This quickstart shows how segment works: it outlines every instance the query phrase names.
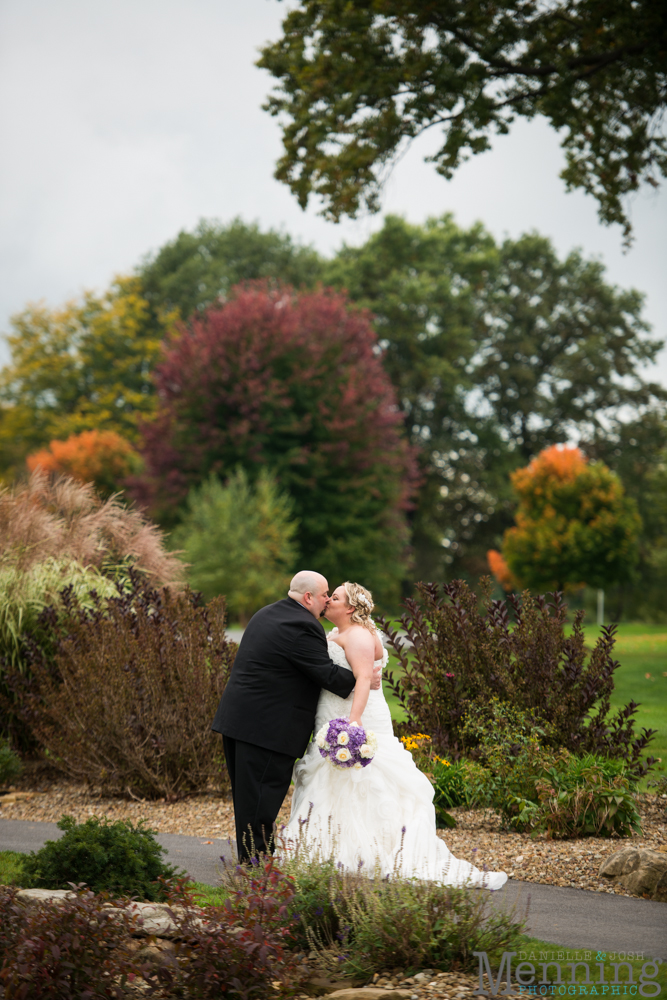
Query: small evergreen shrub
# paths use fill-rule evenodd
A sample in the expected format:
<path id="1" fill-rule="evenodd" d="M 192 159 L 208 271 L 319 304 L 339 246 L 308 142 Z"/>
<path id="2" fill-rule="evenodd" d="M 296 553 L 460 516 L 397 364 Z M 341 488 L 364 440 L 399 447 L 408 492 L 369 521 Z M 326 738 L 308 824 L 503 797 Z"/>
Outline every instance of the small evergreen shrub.
<path id="1" fill-rule="evenodd" d="M 26 856 L 23 865 L 23 882 L 25 887 L 53 889 L 69 889 L 72 883 L 84 883 L 94 893 L 106 892 L 115 897 L 128 896 L 150 901 L 159 901 L 167 898 L 166 887 L 159 879 L 169 882 L 177 876 L 176 868 L 163 862 L 162 855 L 165 851 L 155 839 L 154 832 L 144 827 L 142 822 L 135 826 L 129 822 L 119 821 L 112 823 L 93 817 L 78 825 L 71 816 L 63 816 L 57 825 L 65 833 L 59 840 L 47 842 L 41 849 Z"/>
<path id="2" fill-rule="evenodd" d="M 0 737 L 0 789 L 10 785 L 15 778 L 22 772 L 22 764 L 20 759 L 17 754 L 13 751 L 7 739 Z"/>
<path id="3" fill-rule="evenodd" d="M 76 897 L 55 904 L 43 902 L 27 906 L 16 899 L 16 891 L 0 886 L 0 984 L 4 1000 L 99 1000 L 136 994 L 129 988 L 128 979 L 134 975 L 133 960 L 125 946 L 132 924 L 131 914 L 120 905 L 103 896 L 96 896 L 91 892 L 79 892 Z"/>
<path id="4" fill-rule="evenodd" d="M 494 695 L 499 702 L 516 708 L 542 730 L 542 742 L 556 751 L 562 748 L 579 755 L 592 753 L 625 761 L 636 777 L 643 776 L 655 761 L 652 757 L 641 759 L 655 732 L 644 729 L 641 735 L 635 734 L 633 717 L 638 706 L 633 702 L 611 715 L 610 698 L 614 686 L 613 675 L 619 664 L 613 659 L 616 625 L 603 627 L 591 653 L 586 650 L 582 622 L 584 612 L 578 612 L 571 628 L 567 621 L 567 607 L 560 593 L 533 598 L 527 591 L 520 599 L 512 595 L 502 602 L 487 598 L 481 611 L 477 597 L 463 581 L 457 580 L 441 588 L 435 584 L 418 584 L 419 600 L 406 600 L 407 612 L 398 622 L 405 637 L 380 618 L 380 623 L 400 663 L 403 674 L 396 679 L 388 672 L 387 681 L 406 713 L 408 729 L 429 733 L 436 751 L 451 760 L 464 754 L 471 732 L 463 732 L 467 716 L 473 708 L 479 711 Z"/>

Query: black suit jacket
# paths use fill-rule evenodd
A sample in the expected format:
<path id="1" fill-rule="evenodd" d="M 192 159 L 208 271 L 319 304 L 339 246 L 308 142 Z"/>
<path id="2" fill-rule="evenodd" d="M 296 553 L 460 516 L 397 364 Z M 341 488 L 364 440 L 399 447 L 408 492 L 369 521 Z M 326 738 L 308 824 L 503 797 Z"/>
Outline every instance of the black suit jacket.
<path id="1" fill-rule="evenodd" d="M 356 682 L 352 672 L 333 663 L 329 656 L 323 626 L 300 604 L 289 597 L 263 608 L 252 617 L 244 633 L 211 729 L 227 736 L 295 757 L 302 757 L 312 733 L 320 690 L 324 688 L 344 698 L 350 694 Z"/>

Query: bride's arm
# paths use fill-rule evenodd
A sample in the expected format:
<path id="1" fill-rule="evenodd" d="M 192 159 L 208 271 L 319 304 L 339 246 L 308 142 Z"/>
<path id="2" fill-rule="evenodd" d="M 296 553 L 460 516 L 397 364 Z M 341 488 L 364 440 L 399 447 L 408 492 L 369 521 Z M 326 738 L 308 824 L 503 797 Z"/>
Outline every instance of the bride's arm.
<path id="1" fill-rule="evenodd" d="M 374 653 L 374 638 L 368 630 L 359 628 L 352 630 L 347 639 L 345 646 L 345 654 L 354 674 L 355 680 L 354 698 L 350 714 L 350 722 L 355 722 L 361 725 L 361 718 L 367 703 L 373 677 Z"/>

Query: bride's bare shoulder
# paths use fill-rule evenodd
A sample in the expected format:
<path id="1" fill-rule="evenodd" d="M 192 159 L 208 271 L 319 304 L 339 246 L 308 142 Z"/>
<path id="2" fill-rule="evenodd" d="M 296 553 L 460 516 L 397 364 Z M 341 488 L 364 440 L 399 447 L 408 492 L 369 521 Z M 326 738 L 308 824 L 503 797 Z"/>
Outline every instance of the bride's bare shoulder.
<path id="1" fill-rule="evenodd" d="M 342 638 L 346 639 L 346 644 L 358 649 L 374 649 L 375 643 L 375 635 L 362 625 L 354 625 L 346 630 Z"/>

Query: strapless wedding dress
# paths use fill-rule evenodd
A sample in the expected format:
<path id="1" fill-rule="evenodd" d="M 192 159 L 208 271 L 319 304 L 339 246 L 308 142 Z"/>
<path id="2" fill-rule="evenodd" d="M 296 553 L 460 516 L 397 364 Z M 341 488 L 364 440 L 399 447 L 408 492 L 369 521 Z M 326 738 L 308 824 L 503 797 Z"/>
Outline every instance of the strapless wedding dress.
<path id="1" fill-rule="evenodd" d="M 279 834 L 280 850 L 292 852 L 299 840 L 323 859 L 333 857 L 347 869 L 366 871 L 370 875 L 413 877 L 448 885 L 498 889 L 508 880 L 505 872 L 484 872 L 465 861 L 455 858 L 436 833 L 433 787 L 393 732 L 390 711 L 381 689 L 371 691 L 362 719 L 364 727 L 377 733 L 378 749 L 372 762 L 363 769 L 338 769 L 321 756 L 314 742 L 310 743 L 303 758 L 296 762 L 294 770 L 295 786 L 289 823 Z M 323 689 L 318 702 L 315 732 L 334 717 L 349 717 L 354 692 L 345 700 Z M 328 646 L 330 658 L 341 667 L 351 669 L 342 648 L 329 637 Z M 382 660 L 376 662 L 385 667 L 389 655 L 384 649 Z"/>

